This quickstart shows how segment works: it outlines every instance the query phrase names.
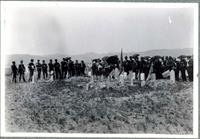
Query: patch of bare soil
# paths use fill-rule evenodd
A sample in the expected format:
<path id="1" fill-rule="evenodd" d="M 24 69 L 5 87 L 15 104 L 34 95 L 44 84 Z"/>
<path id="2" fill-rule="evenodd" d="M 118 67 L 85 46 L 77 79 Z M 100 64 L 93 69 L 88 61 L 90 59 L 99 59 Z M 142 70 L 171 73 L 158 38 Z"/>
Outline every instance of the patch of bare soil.
<path id="1" fill-rule="evenodd" d="M 53 132 L 76 133 L 145 133 L 180 134 L 192 134 L 192 130 L 193 100 L 192 96 L 193 90 L 193 83 L 189 82 L 178 82 L 174 84 L 167 80 L 150 81 L 146 86 L 142 87 L 138 85 L 130 86 L 130 82 L 126 81 L 125 86 L 121 86 L 117 80 L 100 82 L 99 80 L 92 83 L 89 90 L 86 90 L 86 85 L 90 80 L 86 77 L 79 77 L 66 80 L 48 82 L 26 83 L 22 83 L 12 84 L 6 81 L 6 130 L 12 132 Z"/>

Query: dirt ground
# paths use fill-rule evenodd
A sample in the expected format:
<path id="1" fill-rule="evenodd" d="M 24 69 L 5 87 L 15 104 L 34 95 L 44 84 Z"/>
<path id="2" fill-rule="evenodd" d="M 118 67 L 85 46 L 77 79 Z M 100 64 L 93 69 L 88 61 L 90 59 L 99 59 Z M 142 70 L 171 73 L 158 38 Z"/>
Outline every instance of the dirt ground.
<path id="1" fill-rule="evenodd" d="M 129 81 L 125 82 L 125 86 L 121 86 L 117 80 L 100 82 L 96 81 L 92 83 L 88 92 L 85 85 L 89 82 L 89 78 L 85 77 L 79 77 L 77 78 L 72 78 L 68 80 L 64 80 L 49 82 L 25 83 L 10 83 L 10 79 L 6 81 L 6 130 L 12 132 L 43 132 L 86 133 L 148 133 L 171 134 L 192 134 L 193 124 L 192 126 L 193 121 L 192 117 L 193 113 L 193 100 L 192 96 L 193 90 L 193 82 L 177 82 L 174 84 L 167 80 L 160 80 L 149 82 L 145 87 L 141 87 L 138 85 L 131 86 Z"/>

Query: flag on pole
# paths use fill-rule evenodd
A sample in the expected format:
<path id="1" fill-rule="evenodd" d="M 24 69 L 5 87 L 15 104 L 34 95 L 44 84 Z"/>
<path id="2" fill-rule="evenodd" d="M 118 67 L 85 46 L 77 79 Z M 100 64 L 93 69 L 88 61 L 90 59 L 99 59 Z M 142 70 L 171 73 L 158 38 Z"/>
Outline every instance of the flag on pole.
<path id="1" fill-rule="evenodd" d="M 121 47 L 121 49 L 120 62 L 120 74 L 123 70 L 123 52 Z"/>

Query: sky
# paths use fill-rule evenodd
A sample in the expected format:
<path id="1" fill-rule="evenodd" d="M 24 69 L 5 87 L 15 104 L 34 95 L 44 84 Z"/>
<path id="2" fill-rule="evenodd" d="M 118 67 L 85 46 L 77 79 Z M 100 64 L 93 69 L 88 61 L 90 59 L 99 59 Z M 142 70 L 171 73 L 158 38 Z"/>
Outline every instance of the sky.
<path id="1" fill-rule="evenodd" d="M 101 4 L 98 6 L 78 6 L 74 2 L 71 7 L 69 2 L 62 2 L 56 3 L 51 2 L 50 6 L 48 6 L 48 2 L 42 4 L 39 2 L 32 4 L 26 4 L 24 5 L 18 1 L 18 4 L 6 3 L 3 7 L 3 18 L 4 38 L 5 44 L 4 46 L 6 54 L 32 54 L 37 55 L 60 54 L 67 54 L 72 55 L 88 53 L 90 52 L 101 53 L 120 52 L 121 48 L 126 52 L 138 52 L 156 49 L 158 49 L 192 48 L 194 39 L 194 12 L 192 6 L 174 7 L 171 8 L 166 6 L 162 7 L 154 6 L 155 7 L 146 6 L 148 7 L 141 6 L 137 7 L 137 4 L 130 5 L 117 3 L 115 7 L 108 3 Z"/>

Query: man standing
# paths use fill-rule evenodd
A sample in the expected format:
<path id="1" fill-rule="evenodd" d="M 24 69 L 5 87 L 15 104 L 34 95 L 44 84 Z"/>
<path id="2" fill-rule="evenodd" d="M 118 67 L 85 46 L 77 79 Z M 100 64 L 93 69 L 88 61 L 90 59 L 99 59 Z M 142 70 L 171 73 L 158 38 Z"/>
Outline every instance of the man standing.
<path id="1" fill-rule="evenodd" d="M 180 68 L 182 79 L 183 81 L 187 81 L 185 71 L 186 71 L 187 63 L 185 59 L 183 58 L 181 58 L 180 64 Z"/>
<path id="2" fill-rule="evenodd" d="M 17 69 L 18 71 L 16 64 L 15 66 L 15 61 L 13 61 L 12 64 L 11 68 L 12 72 L 12 83 L 14 80 L 15 84 L 17 82 L 16 77 L 17 79 Z"/>
<path id="3" fill-rule="evenodd" d="M 66 78 L 67 72 L 67 63 L 65 58 L 63 58 L 63 60 L 61 62 L 61 71 L 62 75 L 61 73 L 62 77 L 62 78 Z"/>
<path id="4" fill-rule="evenodd" d="M 72 76 L 74 76 L 75 72 L 74 67 L 74 63 L 70 58 L 69 61 L 68 66 L 69 70 L 69 74 L 70 78 Z"/>
<path id="5" fill-rule="evenodd" d="M 136 73 L 136 78 L 138 81 L 140 77 L 137 75 L 140 75 L 140 62 L 137 54 L 136 56 L 134 56 L 135 61 L 136 63 L 135 67 Z"/>
<path id="6" fill-rule="evenodd" d="M 167 67 L 168 69 L 167 70 L 171 71 L 174 66 L 174 62 L 172 57 L 170 56 L 169 55 L 166 65 L 167 63 Z"/>
<path id="7" fill-rule="evenodd" d="M 65 70 L 67 79 L 68 77 L 69 79 L 70 73 L 70 66 L 69 68 L 70 64 L 69 63 L 71 59 L 71 57 L 66 57 L 65 59 L 66 65 L 66 69 Z"/>
<path id="8" fill-rule="evenodd" d="M 37 80 L 40 80 L 41 77 L 42 65 L 40 62 L 40 60 L 37 60 L 36 66 L 37 68 L 38 75 Z"/>
<path id="9" fill-rule="evenodd" d="M 144 57 L 141 57 L 140 66 L 140 73 L 144 73 L 145 75 L 145 80 L 146 80 L 148 75 L 149 69 L 148 64 L 145 60 Z"/>
<path id="10" fill-rule="evenodd" d="M 54 74 L 54 67 L 52 59 L 50 59 L 49 64 L 48 62 L 49 72 L 50 80 L 53 81 L 55 79 Z"/>
<path id="11" fill-rule="evenodd" d="M 132 71 L 135 75 L 136 73 L 137 67 L 137 63 L 133 57 L 130 57 L 131 72 Z"/>
<path id="12" fill-rule="evenodd" d="M 35 66 L 33 62 L 35 61 L 32 59 L 31 60 L 31 61 L 28 66 L 29 70 L 29 74 L 30 72 L 29 77 L 29 81 L 33 81 L 34 75 Z"/>
<path id="13" fill-rule="evenodd" d="M 180 61 L 181 60 L 177 59 L 175 61 L 175 77 L 176 81 L 179 81 L 179 77 L 180 65 Z"/>
<path id="14" fill-rule="evenodd" d="M 80 66 L 81 68 L 80 62 L 79 64 L 77 59 L 74 65 L 75 72 L 75 76 L 80 76 Z"/>
<path id="15" fill-rule="evenodd" d="M 193 59 L 191 57 L 188 62 L 188 66 L 189 65 L 187 68 L 189 79 L 189 81 L 193 81 Z"/>
<path id="16" fill-rule="evenodd" d="M 92 63 L 92 68 L 91 66 L 92 71 L 92 75 L 95 76 L 97 76 L 97 72 L 98 68 L 97 65 L 96 60 L 93 60 Z"/>
<path id="17" fill-rule="evenodd" d="M 81 62 L 81 67 L 80 65 L 81 71 L 81 76 L 84 76 L 85 74 L 85 70 L 86 66 L 83 60 Z"/>
<path id="18" fill-rule="evenodd" d="M 127 56 L 125 56 L 125 61 L 124 59 L 123 66 L 124 72 L 128 73 L 127 74 L 128 76 L 130 68 L 130 63 Z"/>
<path id="19" fill-rule="evenodd" d="M 78 60 L 76 60 L 74 66 L 75 72 L 75 76 L 78 76 Z"/>
<path id="20" fill-rule="evenodd" d="M 51 58 L 48 64 L 49 69 L 49 73 L 50 75 L 51 71 L 54 71 L 54 67 L 52 59 Z"/>
<path id="21" fill-rule="evenodd" d="M 19 75 L 19 80 L 20 82 L 22 77 L 23 79 L 23 81 L 26 82 L 24 74 L 25 72 L 25 67 L 23 63 L 23 60 L 21 60 L 19 65 L 18 68 L 19 73 L 20 77 Z"/>
<path id="22" fill-rule="evenodd" d="M 61 77 L 60 65 L 61 64 L 57 62 L 57 59 L 55 59 L 54 67 L 55 73 L 55 75 L 56 79 L 62 78 Z"/>
<path id="23" fill-rule="evenodd" d="M 156 79 L 162 79 L 163 78 L 161 69 L 162 67 L 162 65 L 159 59 L 160 58 L 155 58 L 154 62 L 153 63 L 153 71 L 156 75 Z"/>
<path id="24" fill-rule="evenodd" d="M 47 70 L 47 63 L 46 65 L 45 60 L 43 60 L 42 66 L 43 78 L 44 79 L 46 79 L 48 75 Z"/>

